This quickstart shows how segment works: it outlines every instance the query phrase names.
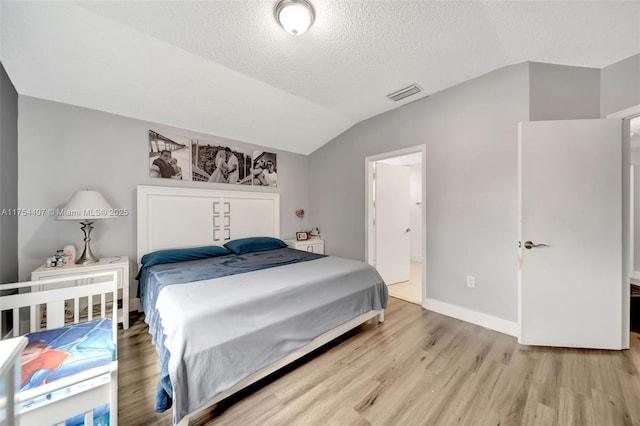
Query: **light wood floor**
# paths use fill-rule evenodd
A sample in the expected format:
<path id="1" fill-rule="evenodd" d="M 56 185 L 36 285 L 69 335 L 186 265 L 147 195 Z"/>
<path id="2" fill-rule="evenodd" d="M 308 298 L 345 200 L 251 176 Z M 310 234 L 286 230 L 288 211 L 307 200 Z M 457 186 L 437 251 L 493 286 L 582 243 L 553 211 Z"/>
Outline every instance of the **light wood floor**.
<path id="1" fill-rule="evenodd" d="M 422 303 L 422 263 L 411 261 L 410 266 L 410 280 L 408 281 L 393 284 L 386 286 L 388 287 L 389 295 L 409 302 L 421 305 Z"/>
<path id="2" fill-rule="evenodd" d="M 594 425 L 598 426 L 640 424 L 640 335 L 631 333 L 631 349 L 627 351 L 605 351 L 526 347 L 518 345 L 515 338 L 421 309 L 418 305 L 391 298 L 384 325 L 368 322 L 346 338 L 306 359 L 223 404 L 199 420 L 206 425 L 451 425 Z M 155 414 L 153 410 L 157 373 L 156 354 L 143 321 L 139 320 L 127 331 L 120 330 L 119 360 L 120 364 L 119 425 L 171 425 L 171 413 Z"/>

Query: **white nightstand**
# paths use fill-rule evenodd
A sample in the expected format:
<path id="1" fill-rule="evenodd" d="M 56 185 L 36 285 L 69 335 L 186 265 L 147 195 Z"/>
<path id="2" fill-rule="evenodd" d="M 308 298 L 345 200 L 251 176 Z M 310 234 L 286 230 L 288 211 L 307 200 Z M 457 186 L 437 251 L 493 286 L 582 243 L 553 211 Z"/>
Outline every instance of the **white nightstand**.
<path id="1" fill-rule="evenodd" d="M 324 241 L 319 238 L 313 238 L 313 239 L 298 241 L 294 239 L 289 239 L 284 241 L 287 243 L 288 247 L 300 250 L 321 254 L 324 254 Z"/>
<path id="2" fill-rule="evenodd" d="M 84 265 L 72 264 L 68 264 L 61 267 L 47 267 L 44 265 L 38 268 L 31 273 L 31 280 L 35 281 L 50 278 L 56 278 L 78 274 L 86 274 L 98 272 L 117 271 L 118 288 L 122 291 L 122 309 L 118 309 L 118 322 L 123 323 L 123 329 L 129 329 L 129 260 L 127 256 L 119 256 L 117 257 L 101 258 L 99 262 Z"/>

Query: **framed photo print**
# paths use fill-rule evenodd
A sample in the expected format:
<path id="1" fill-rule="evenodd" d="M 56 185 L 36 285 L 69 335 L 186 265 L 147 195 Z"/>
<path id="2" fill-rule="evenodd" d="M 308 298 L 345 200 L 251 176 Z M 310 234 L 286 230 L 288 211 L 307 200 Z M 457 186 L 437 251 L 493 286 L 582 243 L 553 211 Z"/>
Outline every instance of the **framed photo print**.
<path id="1" fill-rule="evenodd" d="M 253 151 L 253 166 L 252 170 L 253 180 L 253 186 L 266 186 L 277 187 L 277 154 L 268 152 L 258 151 Z"/>
<path id="2" fill-rule="evenodd" d="M 307 240 L 308 239 L 308 235 L 307 232 L 296 232 L 296 239 L 299 241 Z"/>
<path id="3" fill-rule="evenodd" d="M 190 153 L 189 140 L 186 136 L 173 135 L 165 133 L 160 133 L 153 130 L 148 130 L 149 156 L 149 177 L 185 180 L 189 180 L 190 176 Z"/>
<path id="4" fill-rule="evenodd" d="M 252 185 L 252 172 L 251 174 L 252 161 L 251 152 L 241 148 L 228 146 L 211 140 L 207 141 L 191 139 L 192 155 L 192 177 L 193 181 L 234 184 Z"/>

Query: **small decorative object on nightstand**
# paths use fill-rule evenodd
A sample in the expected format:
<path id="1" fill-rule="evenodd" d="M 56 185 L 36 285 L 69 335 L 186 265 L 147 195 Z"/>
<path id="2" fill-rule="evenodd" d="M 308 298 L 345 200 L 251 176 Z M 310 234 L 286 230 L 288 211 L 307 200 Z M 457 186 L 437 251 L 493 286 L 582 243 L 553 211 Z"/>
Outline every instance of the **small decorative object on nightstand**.
<path id="1" fill-rule="evenodd" d="M 288 246 L 288 247 L 296 249 L 315 253 L 320 254 L 324 254 L 324 240 L 318 238 L 313 239 L 300 241 L 293 239 L 284 240 Z"/>
<path id="2" fill-rule="evenodd" d="M 98 272 L 117 271 L 117 277 L 119 293 L 122 292 L 122 309 L 118 309 L 118 322 L 122 323 L 124 329 L 129 329 L 129 259 L 125 256 L 119 256 L 117 257 L 102 258 L 97 262 L 86 264 L 67 264 L 59 268 L 52 268 L 45 265 L 39 267 L 31 273 L 31 280 L 33 281 L 51 278 L 59 278 L 71 275 L 86 274 Z M 62 286 L 66 286 L 63 282 Z M 54 288 L 50 285 L 49 288 Z"/>
<path id="3" fill-rule="evenodd" d="M 72 244 L 68 244 L 63 247 L 63 251 L 65 256 L 65 263 L 67 264 L 71 264 L 75 262 L 76 256 L 76 249 L 74 245 Z"/>
<path id="4" fill-rule="evenodd" d="M 299 241 L 303 241 L 308 239 L 308 235 L 307 232 L 296 232 L 296 240 Z"/>

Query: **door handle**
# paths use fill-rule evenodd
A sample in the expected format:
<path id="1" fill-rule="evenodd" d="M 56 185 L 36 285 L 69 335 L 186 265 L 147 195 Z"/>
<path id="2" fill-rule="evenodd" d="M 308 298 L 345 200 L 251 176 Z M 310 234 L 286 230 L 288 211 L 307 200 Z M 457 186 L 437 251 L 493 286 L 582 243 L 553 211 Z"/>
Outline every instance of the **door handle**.
<path id="1" fill-rule="evenodd" d="M 408 227 L 405 229 L 405 233 L 407 233 L 411 231 L 411 229 L 412 228 Z"/>
<path id="2" fill-rule="evenodd" d="M 528 249 L 542 247 L 549 247 L 549 245 L 541 243 L 542 244 L 536 244 L 531 241 L 526 241 L 524 244 L 525 249 Z"/>

